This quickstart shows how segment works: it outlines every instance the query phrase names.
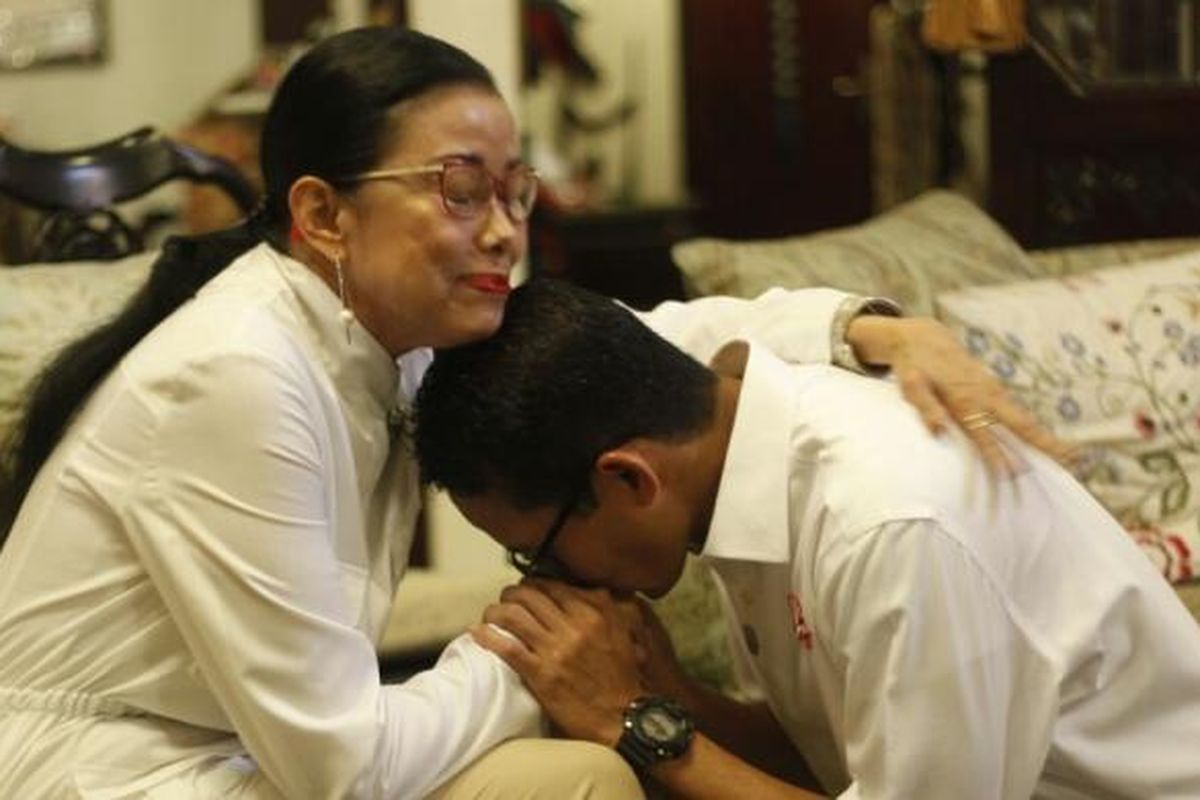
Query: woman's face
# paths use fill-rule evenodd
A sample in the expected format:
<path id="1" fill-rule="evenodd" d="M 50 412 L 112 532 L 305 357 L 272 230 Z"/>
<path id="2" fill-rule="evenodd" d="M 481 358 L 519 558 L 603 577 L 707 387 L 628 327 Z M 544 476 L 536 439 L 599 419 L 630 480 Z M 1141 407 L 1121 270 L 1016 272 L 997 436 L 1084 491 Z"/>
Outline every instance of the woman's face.
<path id="1" fill-rule="evenodd" d="M 344 272 L 349 303 L 358 320 L 394 355 L 422 346 L 446 347 L 484 338 L 495 332 L 501 322 L 512 270 L 527 249 L 527 223 L 512 220 L 498 196 L 477 216 L 465 219 L 447 212 L 440 191 L 440 176 L 435 173 L 366 181 L 344 195 L 348 200 L 338 218 L 345 236 Z M 501 180 L 520 159 L 515 122 L 501 97 L 486 89 L 468 85 L 440 88 L 397 106 L 394 138 L 373 171 L 428 166 L 459 160 L 476 161 Z"/>

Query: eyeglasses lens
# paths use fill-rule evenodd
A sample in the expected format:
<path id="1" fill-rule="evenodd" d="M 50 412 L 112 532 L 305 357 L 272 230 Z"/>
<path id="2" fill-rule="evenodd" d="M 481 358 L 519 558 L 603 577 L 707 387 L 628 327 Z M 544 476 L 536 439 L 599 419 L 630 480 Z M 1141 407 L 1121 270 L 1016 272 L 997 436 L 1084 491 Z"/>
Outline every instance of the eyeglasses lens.
<path id="1" fill-rule="evenodd" d="M 471 163 L 446 164 L 443 175 L 442 188 L 446 206 L 454 214 L 464 217 L 473 217 L 482 212 L 491 201 L 496 186 L 491 176 L 483 166 Z M 537 183 L 535 174 L 527 167 L 522 166 L 513 169 L 506 176 L 504 182 L 504 203 L 508 214 L 517 222 L 527 219 L 536 198 Z"/>
<path id="2" fill-rule="evenodd" d="M 530 168 L 522 166 L 511 171 L 507 176 L 505 184 L 506 202 L 509 214 L 516 220 L 526 220 L 532 211 L 536 199 L 537 189 L 537 179 L 535 174 Z"/>
<path id="3" fill-rule="evenodd" d="M 444 168 L 442 187 L 446 205 L 451 212 L 463 216 L 473 216 L 486 206 L 490 199 L 493 191 L 491 179 L 481 166 L 473 164 L 449 164 Z"/>

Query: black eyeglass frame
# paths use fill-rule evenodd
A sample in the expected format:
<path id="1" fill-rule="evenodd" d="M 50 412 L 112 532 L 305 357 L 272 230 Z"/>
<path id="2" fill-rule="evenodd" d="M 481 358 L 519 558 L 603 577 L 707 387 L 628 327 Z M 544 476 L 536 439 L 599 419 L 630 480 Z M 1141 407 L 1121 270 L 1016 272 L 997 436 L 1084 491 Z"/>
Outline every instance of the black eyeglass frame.
<path id="1" fill-rule="evenodd" d="M 579 502 L 580 494 L 576 493 L 560 509 L 554 520 L 535 551 L 530 555 L 520 550 L 509 548 L 507 552 L 508 562 L 524 576 L 557 579 L 572 583 L 579 583 L 572 578 L 568 569 L 552 552 L 554 544 Z"/>

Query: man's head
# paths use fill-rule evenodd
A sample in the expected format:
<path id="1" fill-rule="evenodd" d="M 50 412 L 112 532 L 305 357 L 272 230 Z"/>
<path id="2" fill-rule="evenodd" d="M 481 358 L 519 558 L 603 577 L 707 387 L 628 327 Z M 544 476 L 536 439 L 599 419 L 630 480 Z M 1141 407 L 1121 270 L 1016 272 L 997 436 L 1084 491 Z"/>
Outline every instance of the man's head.
<path id="1" fill-rule="evenodd" d="M 653 333 L 624 308 L 605 298 L 561 282 L 536 280 L 512 292 L 500 331 L 488 340 L 438 353 L 417 397 L 417 453 L 425 480 L 446 489 L 467 518 L 525 561 L 539 553 L 534 571 L 561 569 L 567 577 L 616 589 L 663 593 L 677 580 L 689 542 L 705 529 L 711 502 L 699 488 L 712 462 L 704 458 L 718 400 L 718 383 L 713 373 Z"/>

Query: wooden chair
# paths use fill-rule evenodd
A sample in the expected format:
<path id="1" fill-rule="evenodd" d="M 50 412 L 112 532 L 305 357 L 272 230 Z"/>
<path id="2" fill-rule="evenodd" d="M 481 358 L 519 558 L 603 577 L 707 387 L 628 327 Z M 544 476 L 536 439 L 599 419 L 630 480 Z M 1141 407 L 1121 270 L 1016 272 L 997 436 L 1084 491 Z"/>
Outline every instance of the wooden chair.
<path id="1" fill-rule="evenodd" d="M 134 226 L 123 220 L 113 206 L 142 195 L 175 178 L 219 186 L 232 198 L 244 215 L 250 212 L 258 198 L 253 186 L 232 163 L 166 137 L 151 127 L 144 127 L 116 139 L 92 146 L 68 151 L 33 151 L 0 139 L 0 192 L 13 200 L 47 214 L 33 239 L 30 261 L 108 260 L 143 250 L 145 231 L 161 219 Z"/>

